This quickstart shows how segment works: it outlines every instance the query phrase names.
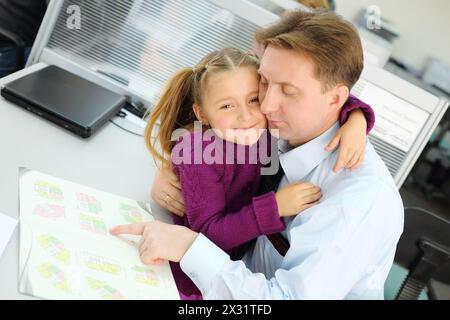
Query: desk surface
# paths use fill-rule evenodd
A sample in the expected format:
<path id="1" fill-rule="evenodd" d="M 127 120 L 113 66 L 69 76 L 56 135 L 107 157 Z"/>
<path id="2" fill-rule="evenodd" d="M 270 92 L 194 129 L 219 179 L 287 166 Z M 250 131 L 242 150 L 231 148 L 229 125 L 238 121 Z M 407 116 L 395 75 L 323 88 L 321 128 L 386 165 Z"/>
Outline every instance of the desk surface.
<path id="1" fill-rule="evenodd" d="M 86 140 L 79 137 L 6 101 L 0 96 L 0 212 L 17 219 L 19 215 L 18 167 L 25 167 L 104 191 L 141 201 L 149 201 L 149 192 L 155 169 L 153 161 L 146 148 L 142 137 L 132 135 L 115 126 L 109 122 L 94 135 Z M 4 253 L 0 258 L 0 299 L 34 299 L 30 296 L 19 294 L 18 287 L 19 227 L 17 227 Z M 0 79 L 0 85 L 31 71 L 43 66 L 36 65 L 4 78 Z M 157 219 L 169 221 L 170 217 L 159 206 L 152 204 L 153 210 Z"/>

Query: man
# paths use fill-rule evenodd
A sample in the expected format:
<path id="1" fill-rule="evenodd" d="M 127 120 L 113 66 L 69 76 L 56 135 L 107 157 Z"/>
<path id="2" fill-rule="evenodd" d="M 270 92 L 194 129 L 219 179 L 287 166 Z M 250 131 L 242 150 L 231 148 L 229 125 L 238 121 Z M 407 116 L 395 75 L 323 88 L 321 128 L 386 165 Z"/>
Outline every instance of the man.
<path id="1" fill-rule="evenodd" d="M 284 172 L 280 186 L 297 181 L 307 181 L 321 188 L 324 196 L 318 204 L 291 218 L 285 219 L 286 230 L 282 233 L 290 244 L 285 255 L 273 239 L 261 235 L 242 261 L 233 261 L 207 238 L 186 228 L 164 224 L 160 222 L 120 226 L 112 230 L 113 234 L 127 233 L 142 234 L 144 238 L 140 250 L 142 260 L 146 263 L 158 263 L 163 260 L 179 261 L 182 269 L 200 289 L 205 299 L 383 299 L 384 282 L 392 264 L 397 243 L 403 228 L 403 210 L 402 201 L 390 174 L 370 143 L 367 144 L 364 163 L 355 170 L 344 169 L 336 173 L 332 170 L 337 157 L 337 151 L 330 153 L 324 150 L 328 142 L 338 130 L 339 111 L 348 98 L 350 89 L 359 78 L 364 62 L 359 36 L 352 26 L 333 13 L 317 13 L 291 12 L 274 25 L 260 31 L 256 39 L 265 47 L 259 71 L 261 75 L 260 90 L 261 109 L 267 117 L 270 131 L 278 130 L 281 141 L 279 148 L 281 167 Z M 172 201 L 176 193 L 165 196 Z M 155 195 L 159 192 L 155 186 Z"/>

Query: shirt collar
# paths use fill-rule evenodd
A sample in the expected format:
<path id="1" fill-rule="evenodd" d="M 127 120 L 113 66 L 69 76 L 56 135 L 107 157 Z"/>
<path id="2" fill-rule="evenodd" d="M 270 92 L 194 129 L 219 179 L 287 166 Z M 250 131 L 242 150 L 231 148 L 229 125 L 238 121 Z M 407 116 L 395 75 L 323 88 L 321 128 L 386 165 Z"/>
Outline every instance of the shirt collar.
<path id="1" fill-rule="evenodd" d="M 325 151 L 325 148 L 337 132 L 339 128 L 338 122 L 321 135 L 306 143 L 295 148 L 289 147 L 287 141 L 283 140 L 279 141 L 280 162 L 289 183 L 295 182 L 301 180 L 324 160 L 333 153 L 331 152 Z"/>

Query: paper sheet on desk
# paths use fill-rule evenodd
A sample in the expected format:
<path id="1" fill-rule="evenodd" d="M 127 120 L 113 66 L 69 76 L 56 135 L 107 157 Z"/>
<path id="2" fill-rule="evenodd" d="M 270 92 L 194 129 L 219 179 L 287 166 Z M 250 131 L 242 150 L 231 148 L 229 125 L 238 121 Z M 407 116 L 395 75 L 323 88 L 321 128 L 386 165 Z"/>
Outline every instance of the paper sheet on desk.
<path id="1" fill-rule="evenodd" d="M 168 263 L 161 266 L 146 266 L 141 263 L 136 244 L 110 235 L 108 231 L 112 227 L 117 225 L 154 220 L 151 214 L 136 201 L 103 192 L 34 171 L 24 171 L 20 176 L 20 219 L 21 223 L 20 242 L 20 280 L 19 287 L 21 292 L 49 299 L 180 299 Z"/>
<path id="2" fill-rule="evenodd" d="M 17 220 L 14 219 L 1 213 L 0 214 L 0 259 L 8 243 L 17 224 Z"/>

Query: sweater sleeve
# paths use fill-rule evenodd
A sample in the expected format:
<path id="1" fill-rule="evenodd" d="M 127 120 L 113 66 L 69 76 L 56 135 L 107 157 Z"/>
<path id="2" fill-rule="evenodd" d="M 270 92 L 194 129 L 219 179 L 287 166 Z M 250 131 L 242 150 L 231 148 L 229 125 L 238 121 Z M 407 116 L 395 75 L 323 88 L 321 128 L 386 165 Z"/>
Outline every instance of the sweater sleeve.
<path id="1" fill-rule="evenodd" d="M 185 202 L 185 217 L 191 230 L 202 233 L 222 249 L 227 250 L 243 244 L 261 235 L 275 233 L 284 230 L 284 224 L 279 216 L 275 193 L 271 192 L 257 197 L 253 197 L 252 202 L 236 212 L 225 212 L 226 203 L 224 186 L 222 180 L 223 173 L 218 169 L 219 165 L 197 164 L 180 164 L 173 167 L 180 179 L 181 187 Z"/>
<path id="2" fill-rule="evenodd" d="M 344 105 L 341 110 L 340 119 L 340 125 L 344 124 L 347 120 L 350 114 L 350 112 L 356 109 L 361 109 L 365 116 L 367 123 L 367 129 L 366 133 L 368 134 L 372 129 L 375 123 L 375 114 L 373 110 L 370 106 L 354 96 L 350 95 L 348 99 Z"/>

